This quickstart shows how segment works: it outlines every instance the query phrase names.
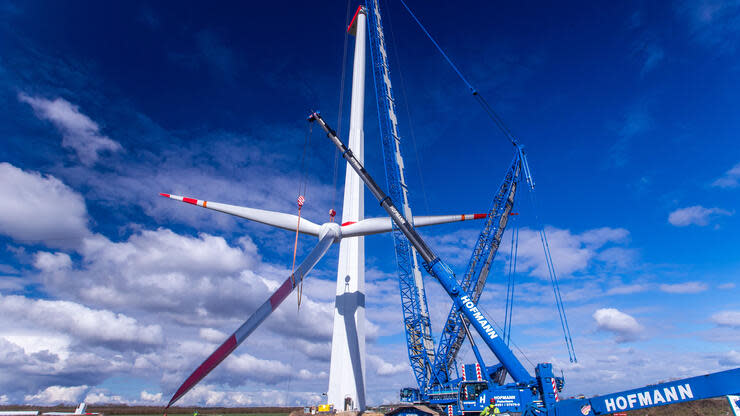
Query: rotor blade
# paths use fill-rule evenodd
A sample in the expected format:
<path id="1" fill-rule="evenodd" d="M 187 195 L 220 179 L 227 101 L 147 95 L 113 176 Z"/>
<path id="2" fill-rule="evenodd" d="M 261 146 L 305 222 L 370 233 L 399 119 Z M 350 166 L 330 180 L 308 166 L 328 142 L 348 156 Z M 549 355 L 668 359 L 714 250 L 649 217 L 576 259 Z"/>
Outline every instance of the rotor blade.
<path id="1" fill-rule="evenodd" d="M 160 193 L 161 196 L 225 213 L 268 225 L 292 231 L 296 231 L 296 227 L 299 218 L 295 215 L 278 212 L 245 207 L 195 199 L 171 194 Z M 301 217 L 299 232 L 317 237 L 321 226 Z"/>
<path id="2" fill-rule="evenodd" d="M 338 235 L 329 232 L 320 239 L 318 243 L 290 277 L 284 281 L 282 285 L 222 344 L 186 379 L 173 396 L 167 406 L 167 409 L 191 389 L 229 355 L 239 345 L 270 315 L 295 288 L 294 283 L 305 277 L 325 254 Z"/>
<path id="3" fill-rule="evenodd" d="M 366 219 L 356 222 L 346 223 L 342 224 L 342 237 L 362 236 L 393 231 L 391 218 L 385 217 L 379 218 L 372 218 Z M 413 217 L 414 226 L 418 227 L 470 220 L 486 218 L 488 214 L 465 214 L 461 215 L 418 216 Z"/>

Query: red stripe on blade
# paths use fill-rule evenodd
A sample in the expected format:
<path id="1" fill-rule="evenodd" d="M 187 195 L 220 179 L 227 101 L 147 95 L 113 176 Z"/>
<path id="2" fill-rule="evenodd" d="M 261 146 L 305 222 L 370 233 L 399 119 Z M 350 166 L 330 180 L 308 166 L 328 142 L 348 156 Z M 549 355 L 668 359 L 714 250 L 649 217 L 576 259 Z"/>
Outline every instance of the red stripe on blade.
<path id="1" fill-rule="evenodd" d="M 197 205 L 198 200 L 196 199 L 195 199 L 185 197 L 183 198 L 183 202 L 184 202 L 192 204 Z"/>
<path id="2" fill-rule="evenodd" d="M 345 226 L 357 223 L 353 221 L 347 221 L 349 222 L 342 223 L 341 226 Z"/>
<path id="3" fill-rule="evenodd" d="M 281 286 L 269 299 L 271 305 L 273 310 L 288 296 L 293 289 L 291 280 L 289 277 Z"/>
<path id="4" fill-rule="evenodd" d="M 473 219 L 479 219 L 486 218 L 487 216 L 487 214 L 474 214 Z"/>
<path id="5" fill-rule="evenodd" d="M 161 196 L 169 198 L 170 196 L 170 194 L 162 193 L 160 193 L 160 197 Z"/>
<path id="6" fill-rule="evenodd" d="M 197 368 L 184 382 L 173 396 L 167 407 L 169 407 L 192 388 L 222 361 L 237 347 L 237 342 L 236 338 L 233 334 Z"/>

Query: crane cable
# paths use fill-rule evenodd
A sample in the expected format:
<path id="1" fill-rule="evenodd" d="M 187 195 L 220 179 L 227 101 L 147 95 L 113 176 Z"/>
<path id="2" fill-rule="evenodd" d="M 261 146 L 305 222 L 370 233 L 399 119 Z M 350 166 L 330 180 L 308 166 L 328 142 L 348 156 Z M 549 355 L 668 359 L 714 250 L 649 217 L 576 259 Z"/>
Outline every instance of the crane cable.
<path id="1" fill-rule="evenodd" d="M 511 131 L 498 114 L 488 103 L 480 93 L 467 79 L 444 51 L 441 47 L 407 5 L 404 0 L 400 0 L 400 2 L 425 34 L 459 77 L 466 85 L 486 113 L 494 122 L 502 132 L 511 142 L 514 146 L 520 146 L 519 141 L 515 135 Z"/>
<path id="2" fill-rule="evenodd" d="M 512 324 L 514 292 L 515 285 L 516 265 L 518 253 L 519 237 L 519 229 L 518 225 L 514 220 L 514 225 L 512 231 L 509 268 L 508 275 L 505 313 L 504 328 L 504 336 L 508 346 L 510 342 Z M 510 216 L 518 215 L 514 213 L 509 213 Z"/>
<path id="3" fill-rule="evenodd" d="M 343 105 L 345 94 L 346 68 L 347 67 L 348 43 L 349 32 L 346 29 L 344 32 L 344 40 L 342 65 L 338 111 L 337 122 L 337 131 L 341 136 Z M 333 189 L 332 204 L 330 210 L 329 210 L 330 222 L 334 222 L 336 214 L 336 210 L 334 208 L 337 204 L 337 190 L 339 162 L 340 156 L 338 148 L 335 148 L 333 178 Z M 349 26 L 350 21 L 352 0 L 348 0 L 347 2 L 345 22 L 345 29 Z"/>
<path id="4" fill-rule="evenodd" d="M 517 138 L 500 117 L 473 85 L 469 82 L 415 15 L 408 6 L 404 0 L 399 0 L 403 6 L 440 53 L 460 78 L 464 82 L 478 102 L 504 135 L 522 152 L 522 147 Z M 548 273 L 552 284 L 562 328 L 569 356 L 570 362 L 577 362 L 570 332 L 565 313 L 557 277 L 552 260 L 548 241 L 543 226 L 540 225 L 539 230 L 540 239 L 542 243 L 548 269 Z M 527 175 L 531 190 L 530 195 L 534 202 L 534 185 L 531 181 L 528 173 Z M 536 205 L 535 207 L 535 216 L 539 222 L 539 218 L 536 213 Z"/>
<path id="5" fill-rule="evenodd" d="M 292 259 L 291 274 L 290 274 L 292 286 L 294 287 L 298 286 L 297 291 L 297 301 L 299 309 L 301 303 L 303 283 L 303 275 L 298 276 L 298 280 L 294 275 L 298 241 L 299 235 L 302 208 L 305 203 L 305 197 L 307 193 L 307 183 L 308 181 L 306 169 L 306 162 L 309 143 L 313 124 L 309 122 L 308 130 L 304 141 L 304 145 L 300 163 L 301 178 L 299 181 L 299 187 L 297 201 L 298 210 L 296 231 L 294 243 L 294 247 Z"/>
<path id="6" fill-rule="evenodd" d="M 549 277 L 551 282 L 562 329 L 569 356 L 570 363 L 577 363 L 577 358 L 575 352 L 562 298 L 557 275 L 552 258 L 549 244 L 544 226 L 540 220 L 538 213 L 536 196 L 533 189 L 529 193 L 538 228 L 539 236 L 543 249 Z"/>
<path id="7" fill-rule="evenodd" d="M 399 49 L 399 43 L 396 39 L 392 19 L 392 13 L 388 13 L 387 16 L 392 42 L 390 44 L 386 44 L 386 48 L 391 45 L 394 53 L 400 82 L 400 91 L 402 96 L 409 128 L 409 134 L 414 152 L 415 159 L 418 177 L 420 182 L 423 199 L 426 211 L 425 215 L 430 215 L 431 211 L 427 196 L 423 173 L 421 167 L 421 161 L 417 147 L 417 142 L 413 126 L 414 124 L 411 116 L 402 68 L 398 51 Z"/>

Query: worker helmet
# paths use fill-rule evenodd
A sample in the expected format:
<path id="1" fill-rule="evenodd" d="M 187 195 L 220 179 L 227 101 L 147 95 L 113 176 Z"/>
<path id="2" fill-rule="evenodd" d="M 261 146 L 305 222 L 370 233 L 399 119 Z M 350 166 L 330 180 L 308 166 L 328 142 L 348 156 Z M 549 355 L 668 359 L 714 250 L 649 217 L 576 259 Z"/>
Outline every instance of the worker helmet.
<path id="1" fill-rule="evenodd" d="M 495 398 L 491 398 L 490 400 L 490 404 L 495 404 L 496 402 Z"/>

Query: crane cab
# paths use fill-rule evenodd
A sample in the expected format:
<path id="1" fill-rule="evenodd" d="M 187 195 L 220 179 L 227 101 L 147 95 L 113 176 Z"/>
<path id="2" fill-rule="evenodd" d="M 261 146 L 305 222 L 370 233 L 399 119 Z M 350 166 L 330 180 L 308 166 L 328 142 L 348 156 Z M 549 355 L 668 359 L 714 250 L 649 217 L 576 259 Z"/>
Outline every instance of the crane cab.
<path id="1" fill-rule="evenodd" d="M 482 394 L 489 389 L 489 384 L 485 381 L 464 381 L 460 383 L 458 391 L 458 405 L 463 415 L 469 414 L 470 415 L 476 415 L 484 409 L 489 404 L 482 395 Z"/>
<path id="2" fill-rule="evenodd" d="M 524 411 L 524 406 L 534 400 L 531 390 L 518 387 L 512 384 L 503 386 L 495 385 L 490 386 L 486 381 L 464 381 L 460 383 L 458 402 L 461 415 L 476 416 L 490 403 L 491 398 L 495 399 L 502 416 L 506 413 L 512 415 L 516 415 Z"/>
<path id="3" fill-rule="evenodd" d="M 400 390 L 400 401 L 403 403 L 415 403 L 420 401 L 420 392 L 418 388 L 405 387 Z"/>

